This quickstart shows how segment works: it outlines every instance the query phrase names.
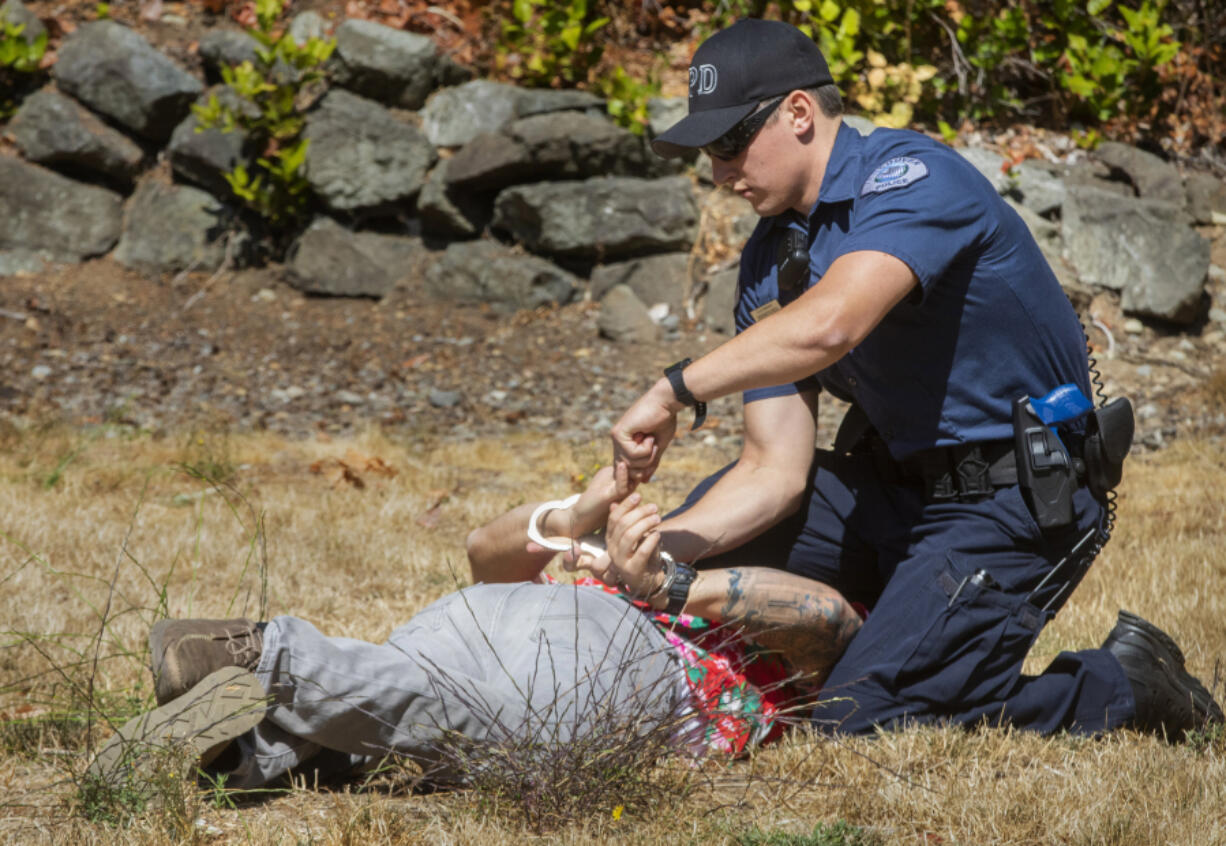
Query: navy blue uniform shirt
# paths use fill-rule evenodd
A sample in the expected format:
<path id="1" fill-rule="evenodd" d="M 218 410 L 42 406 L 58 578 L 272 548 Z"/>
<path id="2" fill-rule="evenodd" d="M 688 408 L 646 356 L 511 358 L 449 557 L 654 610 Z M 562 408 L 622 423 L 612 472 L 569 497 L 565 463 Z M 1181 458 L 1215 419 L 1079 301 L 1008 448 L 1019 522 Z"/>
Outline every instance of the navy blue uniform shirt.
<path id="1" fill-rule="evenodd" d="M 745 402 L 822 387 L 841 399 L 858 402 L 898 459 L 925 448 L 1012 437 L 1012 400 L 1022 394 L 1038 398 L 1061 384 L 1074 383 L 1089 397 L 1087 353 L 1079 320 L 1026 226 L 979 172 L 951 148 L 913 131 L 879 129 L 865 137 L 844 123 L 839 129 L 818 197 L 806 221 L 793 211 L 761 220 L 743 251 L 735 316 L 738 333 L 768 314 L 774 300 L 785 306 L 821 279 L 838 256 L 861 250 L 886 252 L 910 266 L 920 283 L 861 343 L 833 365 L 801 382 L 745 391 Z M 809 276 L 795 291 L 779 294 L 776 265 L 780 242 L 787 228 L 808 232 Z"/>

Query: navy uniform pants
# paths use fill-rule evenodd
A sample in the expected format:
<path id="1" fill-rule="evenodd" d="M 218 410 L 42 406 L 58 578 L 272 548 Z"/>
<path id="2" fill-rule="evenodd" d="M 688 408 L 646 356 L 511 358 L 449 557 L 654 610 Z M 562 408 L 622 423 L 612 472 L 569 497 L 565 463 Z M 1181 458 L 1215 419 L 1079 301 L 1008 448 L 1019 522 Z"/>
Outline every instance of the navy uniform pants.
<path id="1" fill-rule="evenodd" d="M 1064 602 L 1081 576 L 1074 560 L 1051 572 L 1083 536 L 1101 524 L 1103 508 L 1085 488 L 1077 491 L 1075 524 L 1055 530 L 1040 531 L 1017 486 L 998 488 L 994 496 L 978 502 L 928 502 L 920 485 L 883 483 L 871 457 L 816 452 L 808 494 L 798 513 L 745 545 L 699 563 L 702 567 L 774 566 L 827 583 L 871 610 L 867 620 L 831 673 L 813 714 L 816 725 L 832 732 L 856 734 L 910 723 L 1003 724 L 1041 732 L 1098 733 L 1128 722 L 1136 711 L 1131 687 L 1115 657 L 1100 649 L 1060 653 L 1039 676 L 1021 675 L 1022 663 L 1040 630 Z M 729 467 L 696 487 L 676 514 L 692 505 Z M 990 576 L 984 585 L 969 580 L 981 568 Z"/>

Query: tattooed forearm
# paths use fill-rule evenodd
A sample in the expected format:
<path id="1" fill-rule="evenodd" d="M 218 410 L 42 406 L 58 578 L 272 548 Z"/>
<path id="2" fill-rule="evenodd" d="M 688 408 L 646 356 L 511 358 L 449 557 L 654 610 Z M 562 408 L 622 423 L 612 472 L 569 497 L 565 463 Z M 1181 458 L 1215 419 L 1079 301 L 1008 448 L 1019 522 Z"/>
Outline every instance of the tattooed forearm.
<path id="1" fill-rule="evenodd" d="M 735 619 L 738 615 L 737 609 L 744 599 L 744 594 L 740 586 L 744 575 L 742 571 L 734 568 L 729 570 L 728 574 L 729 582 L 726 601 L 720 612 L 720 619 L 726 620 Z"/>
<path id="2" fill-rule="evenodd" d="M 761 645 L 774 650 L 798 672 L 810 676 L 819 683 L 825 678 L 861 625 L 860 617 L 838 592 L 820 583 L 780 571 L 752 568 L 728 571 L 728 587 L 721 615 L 723 621 L 739 623 L 752 638 Z"/>

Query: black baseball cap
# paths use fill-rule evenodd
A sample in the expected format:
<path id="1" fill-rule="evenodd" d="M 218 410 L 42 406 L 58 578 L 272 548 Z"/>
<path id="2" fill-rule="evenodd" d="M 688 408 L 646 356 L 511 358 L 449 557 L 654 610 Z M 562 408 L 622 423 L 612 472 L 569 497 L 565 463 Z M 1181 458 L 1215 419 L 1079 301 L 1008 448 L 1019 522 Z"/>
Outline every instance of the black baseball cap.
<path id="1" fill-rule="evenodd" d="M 743 19 L 705 40 L 696 51 L 690 65 L 688 116 L 651 141 L 652 149 L 663 158 L 673 158 L 715 141 L 752 112 L 762 100 L 798 89 L 816 87 L 834 82 L 827 64 L 815 42 L 795 27 L 782 22 L 757 19 Z"/>

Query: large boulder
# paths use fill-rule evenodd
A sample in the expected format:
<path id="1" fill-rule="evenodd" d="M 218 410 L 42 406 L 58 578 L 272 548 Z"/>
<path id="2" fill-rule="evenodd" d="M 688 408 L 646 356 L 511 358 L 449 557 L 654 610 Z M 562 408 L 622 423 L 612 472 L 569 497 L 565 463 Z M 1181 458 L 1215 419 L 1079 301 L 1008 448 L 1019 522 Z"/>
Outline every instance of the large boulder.
<path id="1" fill-rule="evenodd" d="M 37 251 L 57 260 L 72 262 L 109 252 L 118 239 L 121 232 L 123 200 L 119 194 L 102 188 L 82 184 L 43 168 L 12 157 L 0 155 L 0 250 L 16 249 Z"/>
<path id="2" fill-rule="evenodd" d="M 503 83 L 486 80 L 475 80 L 458 86 L 437 91 L 422 109 L 423 130 L 433 145 L 441 147 L 457 147 L 468 143 L 479 135 L 496 132 L 515 119 L 534 115 L 572 110 L 604 112 L 604 101 L 594 95 L 578 91 L 530 90 Z"/>
<path id="3" fill-rule="evenodd" d="M 601 259 L 689 249 L 696 234 L 698 213 L 690 181 L 683 177 L 648 180 L 625 177 L 603 177 L 577 182 L 551 182 L 507 188 L 496 199 L 493 226 L 509 233 L 533 251 L 582 259 Z"/>
<path id="4" fill-rule="evenodd" d="M 479 136 L 457 152 L 450 162 L 447 179 L 450 185 L 465 191 L 491 191 L 514 184 L 549 179 L 579 178 L 603 175 L 649 176 L 654 171 L 656 157 L 650 155 L 639 137 L 601 117 L 578 112 L 536 115 L 515 121 L 499 132 Z"/>
<path id="5" fill-rule="evenodd" d="M 573 299 L 578 288 L 578 281 L 572 274 L 541 258 L 523 254 L 489 239 L 449 244 L 440 259 L 428 268 L 425 276 L 427 292 L 437 299 L 453 301 L 489 303 L 499 310 L 529 309 L 548 304 L 564 304 Z"/>
<path id="6" fill-rule="evenodd" d="M 440 52 L 432 40 L 427 36 L 395 29 L 371 21 L 350 18 L 337 29 L 332 75 L 336 84 L 367 97 L 390 105 L 416 110 L 424 104 L 429 93 L 441 85 L 450 85 L 467 79 L 470 74 Z"/>
<path id="7" fill-rule="evenodd" d="M 245 239 L 231 211 L 210 194 L 192 187 L 166 184 L 151 178 L 142 182 L 128 202 L 124 217 L 123 234 L 114 256 L 120 264 L 148 272 L 157 273 L 193 269 L 205 271 L 215 270 L 226 260 L 228 251 L 233 258 L 241 249 L 232 239 Z"/>
<path id="8" fill-rule="evenodd" d="M 304 170 L 312 188 L 330 208 L 341 212 L 378 211 L 412 200 L 421 189 L 426 174 L 437 158 L 437 153 L 417 128 L 399 119 L 380 105 L 342 90 L 332 90 L 308 118 L 304 135 L 309 141 Z"/>
<path id="9" fill-rule="evenodd" d="M 220 197 L 231 197 L 232 192 L 224 174 L 233 170 L 239 164 L 247 164 L 253 157 L 255 152 L 251 147 L 248 133 L 239 126 L 227 131 L 217 127 L 203 129 L 195 114 L 190 114 L 174 130 L 166 151 L 173 171 L 180 177 L 201 186 Z M 226 86 L 215 86 L 203 95 L 200 101 L 203 106 L 214 95 L 223 103 L 236 110 L 255 108 Z"/>
<path id="10" fill-rule="evenodd" d="M 318 218 L 302 235 L 293 247 L 287 267 L 289 284 L 307 293 L 340 296 L 382 297 L 400 280 L 417 272 L 419 265 L 428 257 L 420 238 L 354 232 L 327 218 Z"/>
<path id="11" fill-rule="evenodd" d="M 620 284 L 614 286 L 606 295 L 602 301 L 600 311 L 597 317 L 597 327 L 600 335 L 616 342 L 633 343 L 649 343 L 655 341 L 659 331 L 649 314 L 648 308 L 628 285 Z"/>
<path id="12" fill-rule="evenodd" d="M 651 256 L 646 256 L 594 268 L 591 275 L 591 295 L 594 300 L 600 300 L 617 285 L 624 285 L 630 288 L 641 302 L 649 306 L 659 303 L 667 304 L 671 313 L 679 315 L 684 314 L 684 305 L 690 292 L 690 253 L 675 252 Z"/>
<path id="13" fill-rule="evenodd" d="M 1186 200 L 1180 175 L 1175 165 L 1152 153 L 1118 142 L 1107 141 L 1099 145 L 1094 154 L 1097 159 L 1114 170 L 1125 174 L 1141 198 L 1166 202 L 1181 207 Z"/>
<path id="14" fill-rule="evenodd" d="M 1083 186 L 1071 186 L 1063 208 L 1063 229 L 1066 255 L 1082 282 L 1121 291 L 1121 306 L 1128 312 L 1186 324 L 1195 321 L 1199 314 L 1210 257 L 1210 244 L 1190 227 L 1191 219 L 1180 207 L 1167 203 L 1124 197 Z"/>
<path id="15" fill-rule="evenodd" d="M 49 89 L 45 89 L 27 97 L 8 127 L 18 148 L 27 159 L 61 170 L 86 173 L 126 187 L 131 185 L 143 161 L 143 150 L 128 137 L 109 127 L 74 101 Z"/>
<path id="16" fill-rule="evenodd" d="M 64 42 L 52 71 L 61 89 L 135 133 L 156 142 L 164 142 L 187 113 L 191 103 L 204 88 L 200 82 L 151 46 L 145 39 L 130 29 L 108 19 L 84 24 Z"/>

